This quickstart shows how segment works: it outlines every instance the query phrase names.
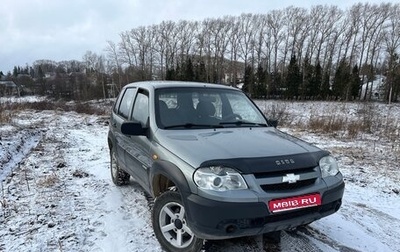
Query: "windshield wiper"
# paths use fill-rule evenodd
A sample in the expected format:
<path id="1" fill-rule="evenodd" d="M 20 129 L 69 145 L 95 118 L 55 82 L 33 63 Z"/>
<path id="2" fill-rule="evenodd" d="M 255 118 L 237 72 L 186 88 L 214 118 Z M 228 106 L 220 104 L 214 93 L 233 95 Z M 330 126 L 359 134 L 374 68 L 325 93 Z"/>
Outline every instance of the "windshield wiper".
<path id="1" fill-rule="evenodd" d="M 257 123 L 245 121 L 239 120 L 238 121 L 226 122 L 221 122 L 218 124 L 223 125 L 228 125 L 230 124 L 238 126 L 247 126 L 251 125 L 250 126 L 262 127 L 266 127 L 269 125 L 262 123 Z"/>
<path id="2" fill-rule="evenodd" d="M 223 128 L 223 126 L 222 125 L 218 125 L 202 124 L 186 123 L 187 124 L 183 124 L 175 125 L 165 126 L 164 129 L 181 128 Z"/>

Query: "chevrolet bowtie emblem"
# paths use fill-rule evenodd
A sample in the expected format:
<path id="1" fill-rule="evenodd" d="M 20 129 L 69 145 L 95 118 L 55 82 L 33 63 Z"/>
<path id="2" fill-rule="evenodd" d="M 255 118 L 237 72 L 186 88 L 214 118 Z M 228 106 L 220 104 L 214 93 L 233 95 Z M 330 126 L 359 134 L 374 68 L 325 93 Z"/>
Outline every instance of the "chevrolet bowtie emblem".
<path id="1" fill-rule="evenodd" d="M 296 175 L 292 173 L 290 174 L 286 174 L 286 175 L 282 177 L 282 182 L 285 183 L 283 182 L 288 182 L 289 184 L 294 183 L 295 183 L 300 179 L 300 175 Z"/>

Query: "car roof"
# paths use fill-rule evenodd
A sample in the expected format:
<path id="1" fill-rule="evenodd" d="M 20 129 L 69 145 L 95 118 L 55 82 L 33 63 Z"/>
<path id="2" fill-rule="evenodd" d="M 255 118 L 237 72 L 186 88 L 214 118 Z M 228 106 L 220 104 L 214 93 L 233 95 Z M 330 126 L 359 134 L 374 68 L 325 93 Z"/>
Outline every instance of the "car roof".
<path id="1" fill-rule="evenodd" d="M 157 89 L 162 88 L 183 87 L 198 87 L 215 88 L 235 90 L 239 90 L 239 89 L 221 84 L 204 83 L 200 82 L 180 81 L 142 81 L 140 82 L 135 82 L 127 84 L 124 88 L 129 87 L 137 87 L 150 88 Z"/>

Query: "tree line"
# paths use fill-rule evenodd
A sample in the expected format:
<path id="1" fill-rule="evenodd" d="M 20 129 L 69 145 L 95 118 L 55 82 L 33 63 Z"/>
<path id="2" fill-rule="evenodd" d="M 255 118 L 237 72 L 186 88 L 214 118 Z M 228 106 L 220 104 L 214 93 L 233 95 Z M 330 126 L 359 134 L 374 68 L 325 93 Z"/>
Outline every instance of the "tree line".
<path id="1" fill-rule="evenodd" d="M 91 95 L 105 96 L 109 87 L 107 83 L 114 83 L 117 89 L 128 83 L 135 81 L 156 79 L 165 80 L 182 80 L 229 84 L 235 86 L 242 84 L 245 91 L 255 98 L 367 100 L 372 99 L 372 83 L 377 75 L 383 76 L 384 84 L 382 92 L 384 101 L 396 101 L 400 94 L 400 62 L 399 58 L 400 36 L 400 4 L 386 3 L 379 4 L 359 3 L 346 10 L 342 10 L 335 6 L 318 5 L 308 9 L 290 6 L 284 9 L 271 11 L 265 14 L 243 14 L 239 16 L 226 16 L 218 18 L 209 18 L 202 21 L 165 21 L 155 25 L 138 27 L 120 33 L 119 41 L 108 41 L 104 53 L 99 55 L 89 51 L 84 55 L 82 61 L 62 62 L 37 61 L 30 67 L 23 69 L 30 76 L 34 76 L 36 84 L 41 83 L 43 93 L 50 93 L 46 88 L 52 87 L 51 93 L 56 93 L 57 86 L 73 97 L 87 98 Z M 51 70 L 57 73 L 53 80 L 61 83 L 49 85 L 48 79 L 43 76 Z M 371 92 L 362 92 L 361 83 L 367 83 L 364 89 Z M 17 67 L 14 71 L 14 77 L 20 71 Z"/>

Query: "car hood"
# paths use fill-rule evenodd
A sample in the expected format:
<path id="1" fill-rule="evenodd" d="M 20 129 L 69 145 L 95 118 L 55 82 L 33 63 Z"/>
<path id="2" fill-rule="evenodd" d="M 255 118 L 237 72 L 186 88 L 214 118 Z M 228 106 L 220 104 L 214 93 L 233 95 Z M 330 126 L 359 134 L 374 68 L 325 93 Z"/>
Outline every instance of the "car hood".
<path id="1" fill-rule="evenodd" d="M 313 167 L 317 166 L 320 158 L 329 153 L 299 139 L 284 133 L 272 127 L 257 127 L 255 128 L 202 129 L 178 130 L 161 130 L 157 131 L 155 136 L 158 143 L 165 148 L 176 155 L 181 159 L 195 168 L 203 166 L 216 165 L 222 165 L 231 167 L 239 170 L 244 173 L 256 173 L 260 172 L 297 169 Z"/>

